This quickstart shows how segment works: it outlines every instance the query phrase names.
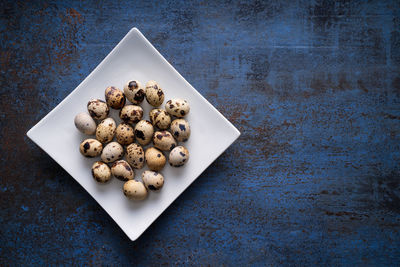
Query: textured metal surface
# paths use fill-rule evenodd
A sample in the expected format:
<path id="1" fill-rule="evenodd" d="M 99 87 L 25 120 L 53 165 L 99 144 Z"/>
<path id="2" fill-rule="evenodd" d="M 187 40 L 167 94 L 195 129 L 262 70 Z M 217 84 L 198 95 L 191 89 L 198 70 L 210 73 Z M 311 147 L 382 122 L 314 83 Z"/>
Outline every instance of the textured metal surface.
<path id="1" fill-rule="evenodd" d="M 398 1 L 242 1 L 210 2 L 174 1 L 167 3 L 104 1 L 93 2 L 65 1 L 1 1 L 1 72 L 0 101 L 1 105 L 0 264 L 130 264 L 153 265 L 163 264 L 236 265 L 294 265 L 325 264 L 392 265 L 400 263 L 400 5 Z M 25 136 L 26 131 L 52 109 L 84 79 L 133 26 L 138 27 L 155 46 L 187 80 L 241 130 L 242 136 L 135 242 L 131 242 L 112 220 L 68 174 Z"/>

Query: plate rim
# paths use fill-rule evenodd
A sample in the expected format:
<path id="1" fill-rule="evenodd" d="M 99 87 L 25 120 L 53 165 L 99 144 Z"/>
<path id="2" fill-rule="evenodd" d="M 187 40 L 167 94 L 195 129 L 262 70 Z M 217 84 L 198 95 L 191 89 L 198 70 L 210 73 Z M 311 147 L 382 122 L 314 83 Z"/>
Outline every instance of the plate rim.
<path id="1" fill-rule="evenodd" d="M 175 202 L 178 197 L 206 170 L 217 159 L 238 139 L 241 134 L 239 130 L 220 112 L 204 97 L 171 65 L 152 44 L 136 27 L 133 27 L 117 44 L 94 69 L 86 77 L 81 83 L 77 86 L 58 104 L 33 126 L 28 131 L 26 134 L 30 140 L 31 140 L 47 154 L 71 176 L 97 203 L 114 221 L 130 240 L 133 241 L 137 240 L 159 217 L 171 204 Z M 34 134 L 35 130 L 47 121 L 50 116 L 63 106 L 65 105 L 66 101 L 74 95 L 80 87 L 84 85 L 97 70 L 117 51 L 122 43 L 132 34 L 137 34 L 162 61 L 181 79 L 182 79 L 192 92 L 196 94 L 215 112 L 225 121 L 232 131 L 232 140 L 229 141 L 225 149 L 221 150 L 208 166 L 185 187 L 181 193 L 175 195 L 172 200 L 141 232 L 134 236 L 127 233 L 123 227 L 119 224 L 117 219 L 112 216 L 87 189 L 86 187 L 81 184 L 79 180 L 69 173 L 61 162 L 60 162 L 48 151 L 40 144 L 38 139 Z"/>

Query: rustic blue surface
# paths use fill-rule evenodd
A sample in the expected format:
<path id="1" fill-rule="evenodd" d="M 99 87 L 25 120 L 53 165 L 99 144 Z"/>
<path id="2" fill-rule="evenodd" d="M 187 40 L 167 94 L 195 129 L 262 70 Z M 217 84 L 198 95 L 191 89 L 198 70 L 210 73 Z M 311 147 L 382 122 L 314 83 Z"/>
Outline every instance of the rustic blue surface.
<path id="1" fill-rule="evenodd" d="M 76 1 L 1 1 L 1 36 L 1 100 L 0 264 L 101 264 L 130 265 L 188 264 L 205 265 L 311 265 L 400 265 L 400 5 L 398 1 L 289 1 L 240 1 L 210 2 L 174 1 L 168 3 L 101 1 L 91 3 Z M 137 26 L 176 69 L 242 132 L 241 137 L 135 242 L 131 242 L 113 221 L 69 175 L 25 136 L 26 131 L 52 109 L 88 75 L 130 29 Z"/>

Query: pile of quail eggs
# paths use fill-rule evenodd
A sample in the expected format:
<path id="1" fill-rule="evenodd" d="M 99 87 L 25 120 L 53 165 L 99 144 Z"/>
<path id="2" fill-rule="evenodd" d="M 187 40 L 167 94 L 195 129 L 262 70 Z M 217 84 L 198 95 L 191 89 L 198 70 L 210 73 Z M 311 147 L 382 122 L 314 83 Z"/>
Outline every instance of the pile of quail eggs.
<path id="1" fill-rule="evenodd" d="M 105 91 L 105 101 L 98 99 L 93 99 L 88 102 L 87 107 L 88 112 L 83 112 L 76 115 L 74 121 L 76 128 L 81 132 L 87 135 L 95 135 L 95 138 L 85 139 L 80 145 L 80 151 L 83 156 L 92 158 L 100 156 L 101 160 L 93 163 L 92 170 L 92 176 L 98 183 L 106 183 L 113 177 L 125 182 L 123 186 L 123 194 L 130 199 L 141 200 L 146 198 L 149 190 L 160 190 L 164 183 L 164 177 L 160 172 L 166 164 L 167 159 L 164 153 L 168 154 L 168 162 L 173 167 L 183 166 L 189 159 L 188 149 L 177 143 L 187 141 L 190 135 L 190 125 L 184 118 L 189 112 L 190 108 L 188 102 L 183 99 L 172 99 L 167 101 L 164 109 L 160 108 L 164 101 L 164 93 L 157 81 L 148 81 L 144 87 L 139 81 L 133 80 L 126 83 L 123 91 L 113 86 L 107 87 Z M 140 105 L 145 98 L 153 108 L 149 113 L 150 121 L 143 119 L 144 112 Z M 121 121 L 118 126 L 114 119 L 109 117 L 110 108 L 118 110 Z M 149 170 L 143 171 L 141 181 L 135 179 L 135 169 L 142 169 L 147 164 Z M 132 103 L 127 104 L 127 100 Z M 146 149 L 142 148 L 149 145 Z"/>

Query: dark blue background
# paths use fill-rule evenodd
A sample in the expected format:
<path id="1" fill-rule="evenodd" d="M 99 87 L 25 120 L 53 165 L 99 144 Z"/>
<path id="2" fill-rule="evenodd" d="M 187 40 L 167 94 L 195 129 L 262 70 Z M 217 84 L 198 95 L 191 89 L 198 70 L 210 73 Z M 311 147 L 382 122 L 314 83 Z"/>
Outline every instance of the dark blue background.
<path id="1" fill-rule="evenodd" d="M 172 1 L 167 3 L 107 1 L 15 1 L 1 1 L 1 66 L 0 105 L 1 109 L 0 264 L 142 264 L 254 265 L 277 264 L 299 265 L 322 264 L 394 265 L 400 261 L 400 1 L 291 1 Z M 95 201 L 60 167 L 25 136 L 26 131 L 52 109 L 84 79 L 123 37 L 135 25 L 183 76 L 242 132 L 241 137 L 197 179 L 136 242 L 131 242 Z"/>

